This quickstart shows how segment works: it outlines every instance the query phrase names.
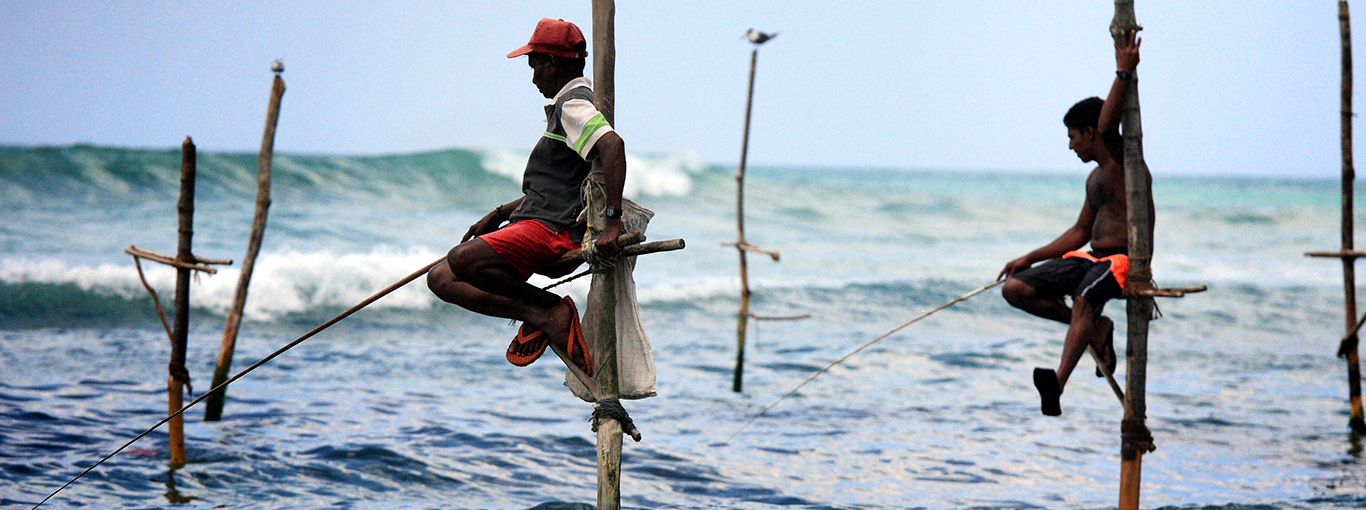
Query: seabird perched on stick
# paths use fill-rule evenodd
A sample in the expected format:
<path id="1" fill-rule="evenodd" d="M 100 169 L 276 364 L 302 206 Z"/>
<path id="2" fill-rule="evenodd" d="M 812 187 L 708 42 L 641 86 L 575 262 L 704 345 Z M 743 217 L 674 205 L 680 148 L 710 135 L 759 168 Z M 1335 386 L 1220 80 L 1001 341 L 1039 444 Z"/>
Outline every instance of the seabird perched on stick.
<path id="1" fill-rule="evenodd" d="M 771 34 L 761 32 L 753 28 L 751 28 L 746 31 L 742 37 L 743 38 L 757 45 L 768 41 L 778 35 L 776 32 Z"/>
<path id="2" fill-rule="evenodd" d="M 275 59 L 271 65 L 271 69 L 273 72 L 278 74 L 284 72 L 284 65 L 281 59 Z"/>

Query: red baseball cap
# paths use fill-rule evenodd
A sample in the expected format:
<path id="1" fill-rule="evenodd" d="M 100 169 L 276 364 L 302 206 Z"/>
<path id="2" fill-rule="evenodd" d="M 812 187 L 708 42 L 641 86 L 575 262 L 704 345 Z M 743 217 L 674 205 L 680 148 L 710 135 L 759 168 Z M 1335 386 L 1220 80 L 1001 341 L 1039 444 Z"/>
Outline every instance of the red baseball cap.
<path id="1" fill-rule="evenodd" d="M 528 43 L 508 54 L 508 58 L 513 58 L 534 52 L 569 58 L 583 58 L 587 57 L 586 46 L 586 41 L 579 28 L 572 23 L 559 19 L 544 18 L 538 22 Z"/>

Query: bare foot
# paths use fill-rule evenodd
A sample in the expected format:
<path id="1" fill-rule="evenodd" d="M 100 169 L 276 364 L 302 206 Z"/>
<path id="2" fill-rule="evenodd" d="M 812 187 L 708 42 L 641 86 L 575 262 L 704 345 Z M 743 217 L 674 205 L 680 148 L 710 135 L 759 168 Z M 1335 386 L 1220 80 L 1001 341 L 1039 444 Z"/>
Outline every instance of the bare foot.
<path id="1" fill-rule="evenodd" d="M 561 303 L 548 310 L 550 319 L 547 323 L 545 331 L 555 333 L 550 336 L 550 345 L 567 359 L 567 363 L 575 365 L 582 371 L 585 376 L 591 377 L 594 372 L 592 364 L 592 355 L 588 350 L 586 343 L 581 340 L 583 335 L 579 321 L 578 313 L 571 298 L 567 296 L 562 299 Z"/>
<path id="2" fill-rule="evenodd" d="M 566 349 L 570 333 L 571 316 L 575 314 L 575 310 L 566 302 L 562 301 L 548 310 L 548 320 L 544 327 L 544 331 L 550 333 L 550 339 L 551 345 L 561 350 Z"/>
<path id="3" fill-rule="evenodd" d="M 542 349 L 548 340 L 545 333 L 541 330 L 530 324 L 524 323 L 519 330 L 518 337 L 509 345 L 508 352 L 518 356 L 532 356 Z"/>

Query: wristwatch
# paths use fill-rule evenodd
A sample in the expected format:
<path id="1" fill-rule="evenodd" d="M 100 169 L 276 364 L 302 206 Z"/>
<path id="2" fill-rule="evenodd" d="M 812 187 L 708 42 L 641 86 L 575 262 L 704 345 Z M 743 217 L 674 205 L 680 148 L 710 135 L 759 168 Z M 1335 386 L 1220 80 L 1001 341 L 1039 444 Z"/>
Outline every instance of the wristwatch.
<path id="1" fill-rule="evenodd" d="M 622 209 L 608 205 L 605 208 L 604 216 L 609 219 L 614 219 L 621 218 L 623 213 Z"/>

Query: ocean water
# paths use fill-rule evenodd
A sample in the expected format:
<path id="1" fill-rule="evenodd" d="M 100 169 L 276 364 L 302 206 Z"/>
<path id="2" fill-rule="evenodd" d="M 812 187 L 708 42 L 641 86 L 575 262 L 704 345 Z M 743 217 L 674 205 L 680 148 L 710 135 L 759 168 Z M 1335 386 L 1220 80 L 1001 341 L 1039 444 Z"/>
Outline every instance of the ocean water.
<path id="1" fill-rule="evenodd" d="M 650 239 L 685 238 L 686 250 L 641 258 L 635 274 L 644 324 L 652 339 L 659 374 L 657 398 L 624 402 L 645 438 L 623 447 L 622 506 L 635 509 L 1108 508 L 1117 502 L 1121 407 L 1084 359 L 1063 398 L 1063 417 L 1040 417 L 1030 370 L 1056 364 L 1064 328 L 1011 309 L 993 290 L 956 305 L 883 340 L 817 379 L 728 441 L 747 420 L 820 368 L 917 315 L 993 280 L 1005 262 L 1053 238 L 1076 219 L 1084 175 L 782 168 L 750 168 L 746 190 L 747 238 L 783 254 L 780 262 L 750 257 L 755 314 L 774 316 L 810 314 L 809 320 L 757 323 L 748 342 L 744 393 L 731 392 L 739 282 L 734 241 L 734 171 L 674 155 L 632 155 L 626 194 L 656 212 Z M 223 422 L 203 423 L 200 408 L 187 412 L 188 465 L 171 470 L 163 427 L 55 496 L 44 508 L 372 508 L 550 509 L 592 508 L 597 493 L 590 408 L 562 387 L 563 367 L 551 356 L 520 370 L 502 360 L 515 326 L 438 303 L 419 280 L 334 326 L 231 385 Z M 1151 325 L 1147 420 L 1159 449 L 1143 458 L 1142 505 L 1149 508 L 1358 508 L 1366 505 L 1366 462 L 1348 428 L 1345 364 L 1334 356 L 1343 325 L 1340 263 L 1302 255 L 1339 246 L 1337 181 L 1171 177 L 1154 167 L 1158 222 L 1154 271 L 1161 286 L 1209 285 L 1209 292 L 1159 301 L 1164 317 Z M 91 464 L 164 417 L 168 342 L 125 247 L 175 253 L 179 151 L 76 146 L 0 148 L 0 409 L 0 508 L 28 508 Z M 236 352 L 235 372 L 444 253 L 476 218 L 516 194 L 524 152 L 466 149 L 371 157 L 277 154 L 269 222 Z M 241 262 L 255 196 L 255 154 L 200 153 L 193 252 Z M 236 264 L 194 280 L 188 362 L 197 392 L 207 388 L 238 274 Z M 145 262 L 148 279 L 164 299 L 173 295 L 174 271 Z M 588 291 L 583 279 L 555 289 L 581 298 Z M 1107 310 L 1122 328 L 1123 305 Z"/>

